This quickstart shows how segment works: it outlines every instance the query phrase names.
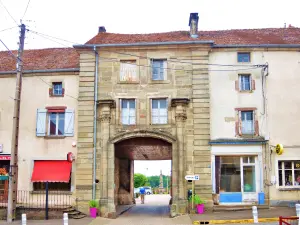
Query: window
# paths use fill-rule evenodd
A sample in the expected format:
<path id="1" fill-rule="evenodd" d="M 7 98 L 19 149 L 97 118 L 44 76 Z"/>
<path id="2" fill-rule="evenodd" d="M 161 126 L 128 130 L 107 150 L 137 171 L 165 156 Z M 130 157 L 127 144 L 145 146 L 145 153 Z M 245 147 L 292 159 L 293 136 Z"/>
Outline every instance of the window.
<path id="1" fill-rule="evenodd" d="M 49 89 L 49 95 L 52 97 L 58 97 L 56 96 L 60 97 L 64 96 L 64 89 L 63 87 L 62 82 L 53 82 L 52 84 L 52 88 Z"/>
<path id="2" fill-rule="evenodd" d="M 254 134 L 254 126 L 253 115 L 253 111 L 241 111 L 240 113 L 241 115 L 241 119 L 240 117 L 241 123 L 241 130 L 242 134 Z"/>
<path id="3" fill-rule="evenodd" d="M 37 111 L 36 132 L 36 136 L 74 136 L 74 117 L 75 117 L 73 109 L 66 109 L 66 107 L 48 107 L 45 109 L 38 109 Z"/>
<path id="4" fill-rule="evenodd" d="M 51 191 L 71 191 L 71 177 L 70 175 L 70 179 L 68 183 L 62 182 L 49 182 L 48 185 L 48 189 Z M 34 182 L 33 185 L 33 190 L 36 191 L 45 191 L 46 189 L 46 183 L 44 182 Z"/>
<path id="5" fill-rule="evenodd" d="M 242 52 L 238 53 L 238 62 L 250 62 L 250 53 L 248 52 L 249 53 L 244 52 L 240 53 Z"/>
<path id="6" fill-rule="evenodd" d="M 121 61 L 120 64 L 120 81 L 123 82 L 136 82 L 137 80 L 136 62 L 136 60 L 127 60 L 125 61 Z"/>
<path id="7" fill-rule="evenodd" d="M 167 99 L 152 99 L 152 124 L 167 124 Z"/>
<path id="8" fill-rule="evenodd" d="M 121 114 L 122 124 L 125 125 L 132 125 L 136 124 L 136 107 L 135 100 L 133 99 L 122 99 L 121 102 Z"/>
<path id="9" fill-rule="evenodd" d="M 65 113 L 49 113 L 49 116 L 48 135 L 64 135 L 64 127 Z"/>
<path id="10" fill-rule="evenodd" d="M 166 78 L 167 65 L 167 61 L 165 60 L 152 60 L 152 80 L 161 81 L 161 80 L 165 80 Z"/>
<path id="11" fill-rule="evenodd" d="M 239 80 L 240 86 L 239 84 L 240 90 L 241 91 L 250 91 L 251 89 L 251 76 L 248 74 L 242 74 L 244 75 L 239 75 Z"/>
<path id="12" fill-rule="evenodd" d="M 294 161 L 278 161 L 279 182 L 279 186 L 286 187 L 300 187 L 300 161 L 292 160 Z"/>

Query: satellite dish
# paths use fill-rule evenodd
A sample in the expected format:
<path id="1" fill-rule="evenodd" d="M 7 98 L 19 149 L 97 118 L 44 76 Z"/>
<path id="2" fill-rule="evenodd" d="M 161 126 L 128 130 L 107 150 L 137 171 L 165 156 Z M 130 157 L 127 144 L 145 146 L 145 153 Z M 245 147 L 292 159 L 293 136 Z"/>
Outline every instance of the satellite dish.
<path id="1" fill-rule="evenodd" d="M 276 150 L 276 154 L 278 155 L 282 155 L 283 153 L 283 149 L 284 151 L 283 146 L 282 144 L 277 144 L 275 150 Z"/>

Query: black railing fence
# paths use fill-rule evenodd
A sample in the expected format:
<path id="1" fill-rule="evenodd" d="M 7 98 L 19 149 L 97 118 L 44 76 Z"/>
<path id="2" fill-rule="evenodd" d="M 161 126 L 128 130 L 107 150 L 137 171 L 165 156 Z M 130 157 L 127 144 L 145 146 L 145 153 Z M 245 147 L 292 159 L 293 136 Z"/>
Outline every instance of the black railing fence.
<path id="1" fill-rule="evenodd" d="M 44 191 L 25 191 L 19 190 L 17 193 L 17 208 L 24 209 L 45 209 L 46 205 L 46 192 Z M 76 207 L 76 200 L 70 193 L 63 191 L 49 191 L 48 198 L 48 206 L 50 210 L 56 210 L 54 209 L 60 210 L 68 208 L 72 206 Z M 0 208 L 7 208 L 8 202 L 8 193 L 3 193 L 5 194 L 0 195 Z"/>

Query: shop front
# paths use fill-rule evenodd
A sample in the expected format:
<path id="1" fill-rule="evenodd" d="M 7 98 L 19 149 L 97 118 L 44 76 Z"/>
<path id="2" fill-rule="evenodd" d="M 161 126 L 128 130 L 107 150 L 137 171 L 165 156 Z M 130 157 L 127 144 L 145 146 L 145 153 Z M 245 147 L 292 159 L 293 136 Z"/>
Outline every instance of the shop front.
<path id="1" fill-rule="evenodd" d="M 9 155 L 0 155 L 0 202 L 2 202 L 7 201 L 8 197 L 9 176 L 10 160 L 11 156 Z"/>
<path id="2" fill-rule="evenodd" d="M 215 204 L 257 204 L 263 193 L 263 191 L 262 146 L 250 146 L 212 146 L 212 171 L 213 191 L 217 197 L 213 200 Z"/>

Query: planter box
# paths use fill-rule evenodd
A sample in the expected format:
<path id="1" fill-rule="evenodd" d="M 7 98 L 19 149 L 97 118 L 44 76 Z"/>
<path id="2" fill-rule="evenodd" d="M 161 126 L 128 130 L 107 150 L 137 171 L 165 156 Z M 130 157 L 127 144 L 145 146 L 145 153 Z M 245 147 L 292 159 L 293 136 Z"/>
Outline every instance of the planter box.
<path id="1" fill-rule="evenodd" d="M 97 216 L 97 208 L 90 208 L 90 215 L 92 218 L 96 218 Z"/>

